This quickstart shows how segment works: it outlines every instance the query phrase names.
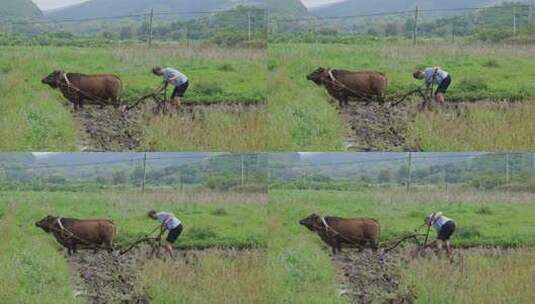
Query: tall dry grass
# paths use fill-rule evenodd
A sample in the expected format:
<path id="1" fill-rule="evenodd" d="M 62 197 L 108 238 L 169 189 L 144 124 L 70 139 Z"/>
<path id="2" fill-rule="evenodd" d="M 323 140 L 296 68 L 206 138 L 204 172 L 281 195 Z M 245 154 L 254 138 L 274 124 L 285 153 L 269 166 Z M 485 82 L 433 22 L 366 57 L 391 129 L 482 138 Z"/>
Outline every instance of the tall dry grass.
<path id="1" fill-rule="evenodd" d="M 497 249 L 470 249 L 461 252 L 462 259 L 458 256 L 452 264 L 448 259 L 432 256 L 425 258 L 420 258 L 410 261 L 402 271 L 402 284 L 416 291 L 417 303 L 461 303 L 465 304 L 494 303 L 532 303 L 535 298 L 535 253 L 530 249 L 503 250 Z"/>
<path id="2" fill-rule="evenodd" d="M 252 109 L 243 108 L 239 111 L 207 110 L 198 117 L 187 114 L 181 114 L 177 116 L 154 116 L 147 121 L 149 126 L 145 127 L 142 146 L 146 149 L 153 151 L 227 151 L 232 152 L 255 151 L 266 151 L 268 134 L 267 121 L 267 112 L 263 106 L 258 106 Z"/>
<path id="3" fill-rule="evenodd" d="M 171 203 L 175 205 L 188 204 L 211 205 L 219 205 L 223 206 L 230 205 L 267 205 L 268 197 L 267 193 L 252 193 L 230 192 L 222 192 L 206 190 L 186 190 L 184 191 L 163 191 L 139 193 L 133 192 L 111 193 L 105 195 L 108 201 L 116 207 L 128 207 L 128 205 L 138 207 L 147 206 L 167 205 Z"/>
<path id="4" fill-rule="evenodd" d="M 261 62 L 266 60 L 266 50 L 259 48 L 224 48 L 213 45 L 198 45 L 194 44 L 189 47 L 182 45 L 161 45 L 149 49 L 144 46 L 114 47 L 112 51 L 113 56 L 119 61 L 131 64 L 152 66 L 160 64 L 161 58 L 175 58 L 177 65 L 181 64 L 180 60 L 190 60 L 194 58 L 198 58 L 214 60 L 233 60 Z"/>
<path id="5" fill-rule="evenodd" d="M 211 250 L 185 252 L 185 256 L 171 260 L 152 260 L 145 264 L 140 275 L 140 284 L 148 293 L 154 303 L 198 303 L 206 304 L 213 303 L 232 304 L 267 303 L 265 253 L 261 251 L 242 251 L 210 249 Z"/>
<path id="6" fill-rule="evenodd" d="M 408 139 L 412 146 L 418 146 L 424 150 L 429 151 L 531 151 L 535 146 L 535 124 L 530 122 L 535 121 L 535 102 L 527 102 L 505 107 L 481 101 L 467 106 L 460 114 L 455 111 L 426 112 L 417 114 L 415 119 L 409 126 Z"/>
<path id="7" fill-rule="evenodd" d="M 0 208 L 3 216 L 0 220 L 0 303 L 56 303 L 61 304 L 76 303 L 71 284 L 69 267 L 63 257 L 58 254 L 55 247 L 50 246 L 51 241 L 33 234 L 36 229 L 32 222 L 26 222 L 20 221 L 21 208 L 16 204 L 9 204 L 2 202 Z M 26 214 L 34 212 L 26 210 Z"/>

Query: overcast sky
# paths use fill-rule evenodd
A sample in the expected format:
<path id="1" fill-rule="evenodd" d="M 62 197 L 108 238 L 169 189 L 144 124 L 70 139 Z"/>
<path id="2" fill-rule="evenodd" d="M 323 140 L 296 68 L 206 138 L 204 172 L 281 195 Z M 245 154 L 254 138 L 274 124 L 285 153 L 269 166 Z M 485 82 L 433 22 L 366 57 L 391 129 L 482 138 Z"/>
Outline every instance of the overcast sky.
<path id="1" fill-rule="evenodd" d="M 46 10 L 52 9 L 60 7 L 74 4 L 86 1 L 88 0 L 33 0 L 41 9 Z M 311 7 L 321 5 L 338 2 L 342 1 L 344 0 L 301 0 L 307 7 Z M 146 0 L 149 1 L 151 0 Z"/>

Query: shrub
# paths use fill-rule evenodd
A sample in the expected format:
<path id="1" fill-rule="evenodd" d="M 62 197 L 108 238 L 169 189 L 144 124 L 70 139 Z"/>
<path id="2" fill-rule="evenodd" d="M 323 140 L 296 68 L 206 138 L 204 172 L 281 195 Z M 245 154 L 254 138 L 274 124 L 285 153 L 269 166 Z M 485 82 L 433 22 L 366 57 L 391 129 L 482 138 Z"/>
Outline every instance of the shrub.
<path id="1" fill-rule="evenodd" d="M 215 239 L 217 236 L 216 232 L 210 227 L 199 227 L 195 226 L 197 227 L 193 227 L 189 230 L 189 234 L 192 239 L 199 240 L 204 240 Z"/>
<path id="2" fill-rule="evenodd" d="M 228 213 L 225 208 L 215 208 L 217 209 L 213 210 L 212 215 L 221 216 L 228 215 Z"/>
<path id="3" fill-rule="evenodd" d="M 476 211 L 477 214 L 485 215 L 489 215 L 493 213 L 489 206 L 484 206 L 482 207 L 481 207 L 477 210 Z"/>
<path id="4" fill-rule="evenodd" d="M 477 227 L 473 226 L 460 226 L 457 233 L 458 237 L 464 239 L 469 239 L 478 238 L 482 236 L 482 235 L 480 231 Z"/>

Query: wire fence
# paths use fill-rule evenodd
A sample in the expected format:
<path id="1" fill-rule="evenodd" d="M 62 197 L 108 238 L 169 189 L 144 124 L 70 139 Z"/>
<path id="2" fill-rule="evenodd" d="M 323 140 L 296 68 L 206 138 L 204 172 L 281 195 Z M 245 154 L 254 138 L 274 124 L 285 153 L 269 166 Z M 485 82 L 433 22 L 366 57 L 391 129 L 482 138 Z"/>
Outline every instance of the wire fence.
<path id="1" fill-rule="evenodd" d="M 244 41 L 251 42 L 257 40 L 267 40 L 267 11 L 261 8 L 251 7 L 238 7 L 234 9 L 203 11 L 157 11 L 153 9 L 138 14 L 116 15 L 80 18 L 54 18 L 50 17 L 36 18 L 14 18 L 6 16 L 0 16 L 0 33 L 21 34 L 26 36 L 45 35 L 54 35 L 60 38 L 73 39 L 77 36 L 88 37 L 96 37 L 111 40 L 138 40 L 147 42 L 150 47 L 153 40 L 165 40 L 183 42 L 188 45 L 192 41 L 213 38 L 225 38 L 228 42 Z"/>
<path id="2" fill-rule="evenodd" d="M 530 28 L 535 22 L 535 5 L 533 1 L 529 3 L 509 3 L 495 6 L 444 8 L 416 8 L 408 10 L 387 11 L 331 16 L 281 17 L 266 9 L 253 7 L 240 7 L 228 10 L 196 11 L 159 11 L 151 10 L 135 14 L 79 18 L 14 18 L 7 16 L 0 16 L 0 32 L 13 33 L 23 33 L 32 35 L 54 31 L 81 33 L 85 35 L 100 35 L 107 39 L 116 39 L 120 40 L 135 39 L 145 41 L 150 45 L 153 39 L 164 40 L 182 41 L 188 44 L 193 40 L 204 39 L 224 30 L 231 31 L 230 36 L 221 38 L 231 41 L 232 37 L 243 36 L 247 41 L 272 39 L 281 40 L 284 34 L 299 34 L 307 36 L 299 38 L 306 42 L 330 42 L 336 34 L 346 35 L 367 33 L 375 36 L 412 38 L 415 44 L 419 37 L 434 36 L 455 40 L 455 36 L 464 35 L 476 28 L 482 28 L 500 21 L 514 39 L 523 29 Z M 456 18 L 464 14 L 473 14 L 470 22 Z M 228 16 L 232 16 L 232 20 L 228 20 Z M 326 40 L 325 36 L 332 38 Z"/>
<path id="3" fill-rule="evenodd" d="M 6 190 L 33 190 L 80 191 L 96 189 L 131 188 L 138 188 L 143 191 L 147 188 L 166 188 L 183 190 L 185 188 L 197 187 L 208 188 L 215 190 L 247 189 L 257 191 L 265 189 L 267 178 L 267 156 L 262 154 L 223 154 L 209 155 L 204 153 L 183 155 L 174 153 L 167 155 L 160 153 L 131 153 L 127 155 L 119 153 L 103 153 L 102 156 L 64 153 L 61 157 L 54 160 L 39 160 L 28 164 L 25 160 L 28 154 L 20 154 L 0 153 L 0 188 Z M 94 160 L 100 156 L 104 160 Z"/>
<path id="4" fill-rule="evenodd" d="M 415 44 L 420 37 L 441 37 L 447 40 L 455 40 L 456 36 L 463 36 L 473 32 L 477 29 L 487 28 L 499 23 L 514 39 L 523 29 L 530 29 L 535 22 L 534 10 L 535 6 L 533 1 L 529 3 L 511 3 L 494 6 L 445 8 L 432 8 L 422 9 L 417 6 L 410 10 L 386 11 L 361 14 L 352 14 L 333 16 L 309 16 L 302 18 L 271 18 L 269 24 L 270 39 L 277 41 L 284 40 L 298 39 L 302 42 L 322 43 L 333 42 L 332 37 L 338 35 L 344 35 L 367 34 L 378 37 L 400 37 L 411 38 Z M 498 39 L 490 36 L 497 33 L 487 33 L 486 39 Z M 462 19 L 458 17 L 468 14 L 472 15 L 467 19 Z M 293 34 L 294 37 L 282 37 L 286 34 Z M 295 34 L 302 34 L 296 39 Z M 331 36 L 329 40 L 326 36 Z"/>
<path id="5" fill-rule="evenodd" d="M 371 185 L 382 186 L 403 185 L 409 192 L 413 187 L 424 186 L 438 186 L 448 189 L 448 185 L 463 185 L 485 190 L 513 187 L 530 191 L 535 191 L 535 153 L 377 153 L 356 153 L 352 155 L 340 156 L 344 161 L 338 161 L 297 159 L 289 160 L 275 156 L 270 157 L 270 185 L 277 188 L 322 189 L 346 189 Z"/>

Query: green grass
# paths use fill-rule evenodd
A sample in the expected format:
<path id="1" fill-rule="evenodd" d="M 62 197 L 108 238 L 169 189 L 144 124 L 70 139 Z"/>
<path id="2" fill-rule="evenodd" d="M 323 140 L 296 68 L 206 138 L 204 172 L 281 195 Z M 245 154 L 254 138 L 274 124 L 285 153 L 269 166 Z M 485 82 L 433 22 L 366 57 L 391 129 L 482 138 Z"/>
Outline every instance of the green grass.
<path id="1" fill-rule="evenodd" d="M 358 70 L 376 70 L 385 73 L 389 80 L 388 96 L 399 96 L 421 85 L 421 81 L 413 79 L 412 73 L 417 67 L 440 66 L 451 73 L 453 81 L 447 96 L 448 101 L 477 101 L 466 116 L 452 117 L 454 113 L 440 113 L 431 118 L 421 115 L 409 123 L 409 142 L 424 151 L 469 150 L 501 151 L 505 149 L 528 150 L 534 147 L 531 125 L 533 106 L 525 101 L 535 100 L 535 87 L 530 79 L 535 78 L 535 65 L 533 47 L 513 47 L 500 45 L 452 44 L 424 41 L 416 47 L 407 41 L 365 41 L 356 45 L 333 44 L 297 44 L 279 43 L 269 45 L 268 69 L 275 75 L 270 79 L 268 101 L 271 108 L 270 126 L 278 132 L 271 131 L 270 144 L 273 150 L 280 150 L 283 146 L 295 151 L 318 150 L 343 150 L 344 129 L 335 107 L 327 105 L 330 98 L 322 87 L 318 87 L 306 79 L 307 75 L 318 67 Z M 526 102 L 515 109 L 494 108 L 483 106 L 489 101 L 501 100 Z M 444 136 L 444 129 L 455 129 L 455 135 Z M 483 132 L 486 136 L 473 139 Z M 519 131 L 522 136 L 512 136 Z M 495 129 L 501 132 L 488 132 Z"/>
<path id="2" fill-rule="evenodd" d="M 270 78 L 268 104 L 269 113 L 268 124 L 269 128 L 268 149 L 272 151 L 334 151 L 343 149 L 343 126 L 336 113 L 330 105 L 325 102 L 325 96 L 314 90 L 305 90 L 300 87 L 301 83 L 292 76 L 290 76 L 285 68 L 279 68 L 273 72 Z"/>
<path id="3" fill-rule="evenodd" d="M 56 47 L 0 47 L 0 102 L 3 106 L 0 110 L 0 151 L 26 151 L 30 150 L 63 151 L 77 150 L 77 129 L 64 99 L 60 92 L 42 84 L 40 80 L 54 70 L 61 69 L 68 72 L 97 73 L 112 73 L 120 76 L 124 86 L 123 99 L 128 100 L 139 96 L 154 89 L 161 84 L 161 80 L 151 74 L 151 68 L 156 65 L 176 67 L 190 77 L 191 85 L 183 101 L 193 103 L 216 103 L 225 102 L 264 103 L 266 96 L 266 86 L 265 55 L 264 50 L 244 49 L 225 49 L 210 47 L 199 47 L 188 49 L 170 45 L 150 49 L 140 46 L 96 48 Z M 205 132 L 216 132 L 217 128 Z"/>
<path id="4" fill-rule="evenodd" d="M 35 227 L 34 223 L 48 214 L 79 218 L 111 218 L 119 229 L 116 243 L 124 245 L 152 230 L 158 223 L 146 217 L 146 212 L 151 209 L 172 211 L 184 222 L 184 231 L 176 244 L 179 248 L 229 247 L 253 249 L 259 251 L 267 245 L 267 238 L 265 228 L 266 213 L 265 204 L 265 196 L 261 194 L 203 193 L 184 193 L 166 192 L 141 194 L 137 193 L 87 193 L 1 192 L 0 197 L 0 226 L 2 230 L 0 246 L 0 303 L 72 303 L 74 298 L 72 291 L 70 270 L 66 262 L 58 251 L 60 247 L 52 236 Z M 231 261 L 215 256 L 215 266 L 202 268 L 207 272 L 222 271 L 245 264 Z M 199 275 L 196 284 L 202 285 L 207 276 Z M 157 275 L 149 271 L 143 273 L 148 276 Z M 231 286 L 238 283 L 226 282 Z M 157 290 L 151 292 L 158 295 Z M 195 277 L 193 270 L 191 276 Z"/>
<path id="5" fill-rule="evenodd" d="M 535 124 L 527 122 L 535 120 L 535 102 L 529 101 L 509 107 L 501 108 L 497 106 L 482 107 L 474 104 L 468 107 L 469 115 L 458 115 L 454 112 L 448 114 L 427 112 L 417 114 L 409 129 L 408 139 L 412 146 L 420 147 L 424 150 L 434 151 L 531 151 L 535 146 Z M 495 132 L 492 130 L 500 130 Z"/>
<path id="6" fill-rule="evenodd" d="M 443 304 L 466 303 L 531 303 L 535 297 L 535 291 L 532 287 L 533 281 L 533 270 L 535 266 L 535 254 L 532 250 L 520 249 L 503 252 L 475 249 L 463 253 L 463 261 L 461 265 L 452 264 L 446 259 L 431 258 L 412 260 L 402 272 L 402 286 L 412 286 L 417 295 L 417 303 L 436 303 Z"/>
<path id="7" fill-rule="evenodd" d="M 268 276 L 268 295 L 270 303 L 330 303 L 334 304 L 345 303 L 344 299 L 339 295 L 335 285 L 336 273 L 332 266 L 328 252 L 319 246 L 314 235 L 304 233 L 293 219 L 298 218 L 299 208 L 293 208 L 293 204 L 282 203 L 276 196 L 270 199 L 268 229 L 269 234 L 268 243 L 267 268 Z"/>
<path id="8" fill-rule="evenodd" d="M 458 229 L 452 239 L 453 246 L 535 246 L 535 225 L 532 220 L 535 215 L 535 202 L 533 194 L 457 191 L 446 193 L 431 191 L 414 192 L 408 195 L 401 188 L 379 192 L 319 191 L 270 190 L 269 214 L 268 269 L 270 286 L 269 295 L 277 303 L 282 303 L 290 296 L 298 303 L 345 303 L 346 299 L 338 295 L 335 270 L 329 255 L 329 250 L 319 238 L 297 222 L 312 213 L 345 217 L 373 217 L 379 220 L 382 231 L 381 242 L 389 241 L 412 231 L 423 223 L 423 219 L 428 213 L 440 210 L 457 221 Z M 464 274 L 454 273 L 448 283 L 460 277 L 465 284 L 461 294 L 453 297 L 460 283 L 450 284 L 448 288 L 443 288 L 446 284 L 441 280 L 451 268 L 441 268 L 437 263 L 416 261 L 403 269 L 403 288 L 416 289 L 419 303 L 478 303 L 466 301 L 471 293 L 476 294 L 481 286 L 478 282 L 485 276 L 472 274 L 473 270 L 483 269 L 488 273 L 496 274 L 501 270 L 491 265 L 503 265 L 491 258 L 475 257 L 467 260 L 467 269 Z M 509 262 L 507 276 L 517 282 L 523 279 Z M 510 289 L 500 288 L 500 299 L 513 294 Z M 524 263 L 517 256 L 504 256 L 503 260 Z M 497 286 L 508 279 L 491 281 L 487 280 L 488 286 Z M 529 263 L 533 262 L 533 255 L 529 255 Z M 436 233 L 432 232 L 432 240 Z M 528 294 L 524 293 L 518 299 Z"/>
<path id="9" fill-rule="evenodd" d="M 535 246 L 535 223 L 531 220 L 535 215 L 535 202 L 533 194 L 522 194 L 491 192 L 483 193 L 453 189 L 450 193 L 444 193 L 424 190 L 407 195 L 401 190 L 386 190 L 382 193 L 373 191 L 347 192 L 311 191 L 299 191 L 279 190 L 270 192 L 270 199 L 284 208 L 281 214 L 287 214 L 288 222 L 297 225 L 297 221 L 315 212 L 324 215 L 331 215 L 345 217 L 372 217 L 377 219 L 381 225 L 381 241 L 388 241 L 410 232 L 422 224 L 426 215 L 435 211 L 442 211 L 445 215 L 454 219 L 458 226 L 458 230 L 451 242 L 455 246 L 467 247 L 480 246 Z M 300 229 L 302 233 L 306 233 L 305 229 Z M 432 230 L 432 235 L 437 234 Z"/>
<path id="10" fill-rule="evenodd" d="M 251 303 L 268 303 L 265 287 L 266 283 L 265 262 L 265 256 L 263 252 L 250 252 L 230 253 L 232 256 L 225 256 L 230 252 L 220 252 L 216 250 L 208 250 L 198 254 L 194 262 L 183 259 L 176 260 L 172 263 L 156 259 L 149 261 L 144 267 L 141 277 L 141 285 L 151 286 L 149 293 L 152 303 L 227 303 L 231 304 L 240 303 L 246 304 Z"/>

